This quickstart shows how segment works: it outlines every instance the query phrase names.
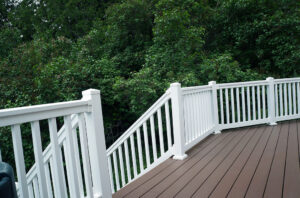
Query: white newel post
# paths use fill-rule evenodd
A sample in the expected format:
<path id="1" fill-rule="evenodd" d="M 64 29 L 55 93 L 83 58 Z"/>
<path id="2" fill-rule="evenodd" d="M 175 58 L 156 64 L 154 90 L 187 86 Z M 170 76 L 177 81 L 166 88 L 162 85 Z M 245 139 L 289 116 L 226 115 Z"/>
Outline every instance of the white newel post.
<path id="1" fill-rule="evenodd" d="M 213 118 L 215 126 L 214 133 L 217 134 L 221 133 L 219 122 L 218 109 L 217 94 L 217 90 L 216 81 L 210 81 L 209 84 L 212 88 L 212 102 Z"/>
<path id="2" fill-rule="evenodd" d="M 82 92 L 83 100 L 90 100 L 90 105 L 91 111 L 85 114 L 87 131 L 88 145 L 91 167 L 92 178 L 94 195 L 95 198 L 100 198 L 102 195 L 102 198 L 111 198 L 112 194 L 110 182 L 110 178 L 109 174 L 108 163 L 106 152 L 106 148 L 104 131 L 102 110 L 100 94 L 100 91 L 95 89 L 90 89 Z"/>
<path id="3" fill-rule="evenodd" d="M 268 93 L 267 91 L 268 97 L 267 95 L 268 99 L 268 111 L 269 125 L 275 125 L 277 124 L 275 118 L 275 101 L 274 84 L 274 79 L 273 77 L 269 77 L 266 79 L 268 83 Z"/>
<path id="4" fill-rule="evenodd" d="M 173 127 L 174 133 L 174 155 L 173 159 L 182 160 L 186 158 L 187 156 L 185 153 L 184 145 L 185 145 L 184 125 L 183 114 L 183 101 L 182 97 L 181 84 L 179 83 L 172 83 L 170 87 L 172 106 Z"/>

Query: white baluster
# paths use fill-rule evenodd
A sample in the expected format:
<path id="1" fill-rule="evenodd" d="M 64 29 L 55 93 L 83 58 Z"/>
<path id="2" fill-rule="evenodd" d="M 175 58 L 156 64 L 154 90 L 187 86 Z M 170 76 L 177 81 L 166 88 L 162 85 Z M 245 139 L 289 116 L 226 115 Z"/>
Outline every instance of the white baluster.
<path id="1" fill-rule="evenodd" d="M 33 121 L 35 122 L 31 122 L 31 126 L 33 142 L 33 146 L 37 172 L 39 185 L 40 189 L 40 196 L 43 197 L 47 197 L 48 194 L 47 189 L 45 172 L 44 165 L 44 161 L 43 157 L 41 140 L 40 129 L 39 121 Z"/>
<path id="2" fill-rule="evenodd" d="M 168 100 L 165 104 L 165 111 L 166 121 L 167 135 L 168 145 L 168 149 L 170 149 L 172 145 L 171 136 L 171 130 L 170 117 L 169 108 L 169 104 Z"/>
<path id="3" fill-rule="evenodd" d="M 147 124 L 145 121 L 143 124 L 143 130 L 144 140 L 146 155 L 146 157 L 147 169 L 150 165 L 150 161 L 149 146 L 148 135 L 147 128 Z"/>
<path id="4" fill-rule="evenodd" d="M 234 88 L 232 88 L 230 89 L 230 93 L 231 97 L 230 95 L 231 99 L 231 120 L 232 118 L 231 122 L 234 123 L 235 123 L 235 101 L 234 92 Z"/>
<path id="5" fill-rule="evenodd" d="M 120 188 L 119 175 L 119 173 L 117 159 L 116 155 L 116 151 L 113 152 L 113 157 L 114 169 L 116 184 L 117 188 L 117 192 Z"/>
<path id="6" fill-rule="evenodd" d="M 250 97 L 250 88 L 248 85 L 247 90 L 247 109 L 248 117 L 247 121 L 250 121 L 251 119 L 251 112 L 250 99 L 251 95 Z"/>
<path id="7" fill-rule="evenodd" d="M 295 86 L 296 88 L 296 83 L 293 83 L 292 85 L 293 89 L 292 93 L 293 91 L 293 115 L 297 114 L 296 113 L 296 90 Z"/>
<path id="8" fill-rule="evenodd" d="M 40 196 L 40 194 L 38 184 L 38 179 L 35 177 L 33 180 L 34 193 L 35 197 L 35 198 L 39 198 Z"/>
<path id="9" fill-rule="evenodd" d="M 291 115 L 292 115 L 292 103 L 291 88 L 291 83 L 288 83 L 288 99 L 289 103 L 288 104 L 289 110 L 288 114 Z"/>
<path id="10" fill-rule="evenodd" d="M 133 165 L 134 175 L 135 178 L 137 175 L 137 171 L 136 156 L 136 151 L 135 146 L 133 133 L 130 137 L 131 147 L 131 153 Z"/>
<path id="11" fill-rule="evenodd" d="M 223 99 L 223 89 L 220 89 L 219 94 L 220 92 L 220 103 L 221 117 L 221 123 L 223 126 L 224 122 L 224 114 Z"/>
<path id="12" fill-rule="evenodd" d="M 74 140 L 73 133 L 71 123 L 71 117 L 69 116 L 64 116 L 64 121 L 66 133 L 66 141 L 65 154 L 67 164 L 68 180 L 70 190 L 70 194 L 72 198 L 74 197 L 78 197 L 79 198 L 80 195 L 78 178 L 77 175 L 77 170 L 75 158 L 74 154 L 76 154 L 74 148 Z"/>
<path id="13" fill-rule="evenodd" d="M 24 156 L 22 142 L 21 134 L 20 125 L 14 125 L 10 128 L 12 129 L 13 147 L 15 160 L 17 174 L 19 187 L 20 188 L 21 196 L 23 198 L 28 198 L 29 196 L 27 184 L 26 173 L 25 169 Z"/>
<path id="14" fill-rule="evenodd" d="M 112 193 L 116 192 L 115 191 L 114 184 L 113 182 L 114 180 L 113 179 L 112 166 L 111 159 L 111 154 L 108 158 L 108 165 L 110 178 Z M 90 197 L 89 195 L 88 197 Z"/>
<path id="15" fill-rule="evenodd" d="M 258 113 L 258 119 L 261 119 L 261 101 L 260 90 L 260 86 L 257 86 L 257 99 Z"/>
<path id="16" fill-rule="evenodd" d="M 154 161 L 157 159 L 157 148 L 156 141 L 155 132 L 154 119 L 153 115 L 151 115 L 150 120 L 151 134 L 153 151 Z"/>
<path id="17" fill-rule="evenodd" d="M 161 155 L 165 152 L 164 146 L 163 133 L 162 122 L 161 109 L 159 108 L 157 112 L 158 120 L 159 136 L 160 145 L 160 149 Z"/>
<path id="18" fill-rule="evenodd" d="M 228 94 L 228 90 L 226 87 L 225 91 L 225 95 L 226 105 L 226 115 L 227 123 L 225 124 L 230 124 L 230 120 L 229 113 L 230 109 L 229 111 L 229 103 Z"/>
<path id="19" fill-rule="evenodd" d="M 283 116 L 284 115 L 283 110 L 283 93 L 282 88 L 283 90 L 283 84 L 279 84 L 279 89 L 280 103 L 280 116 Z"/>
<path id="20" fill-rule="evenodd" d="M 236 90 L 237 105 L 237 109 L 238 123 L 239 123 L 241 119 L 240 118 L 240 98 L 239 87 L 237 87 Z"/>
<path id="21" fill-rule="evenodd" d="M 125 154 L 126 166 L 128 181 L 129 182 L 132 180 L 131 171 L 129 157 L 129 153 L 128 144 L 127 140 L 128 142 L 127 138 L 124 143 L 125 149 Z"/>
<path id="22" fill-rule="evenodd" d="M 62 198 L 67 196 L 66 186 L 64 174 L 62 158 L 61 154 L 61 150 L 58 144 L 58 140 L 57 127 L 56 118 L 52 118 L 48 120 L 49 126 L 50 137 L 52 154 L 54 156 L 52 157 L 53 163 L 53 169 L 52 171 L 54 184 L 55 197 Z"/>
<path id="23" fill-rule="evenodd" d="M 126 184 L 125 179 L 124 169 L 123 152 L 122 146 L 121 144 L 118 148 L 119 164 L 120 164 L 121 176 L 122 187 Z"/>
<path id="24" fill-rule="evenodd" d="M 241 87 L 241 92 L 242 90 L 241 94 L 242 92 L 242 107 L 243 121 L 244 123 L 246 120 L 246 116 L 245 101 L 245 90 L 244 92 L 245 87 Z"/>
<path id="25" fill-rule="evenodd" d="M 52 190 L 51 179 L 49 167 L 49 165 L 47 162 L 45 165 L 45 171 L 46 181 L 48 196 L 48 198 L 52 198 L 53 196 Z"/>
<path id="26" fill-rule="evenodd" d="M 255 86 L 252 86 L 252 116 L 253 120 L 256 120 L 256 106 L 255 91 Z"/>
<path id="27" fill-rule="evenodd" d="M 141 138 L 140 132 L 140 128 L 138 128 L 137 131 L 137 135 L 138 151 L 139 159 L 140 169 L 140 173 L 144 170 L 144 166 L 142 154 Z"/>
<path id="28" fill-rule="evenodd" d="M 78 115 L 78 123 L 79 127 L 80 141 L 82 156 L 83 166 L 85 182 L 86 190 L 86 194 L 88 198 L 91 198 L 93 194 L 92 187 L 92 178 L 90 166 L 90 160 L 88 150 L 87 133 L 86 129 L 86 125 L 83 112 Z M 112 176 L 111 174 L 110 176 Z M 111 181 L 112 183 L 112 180 Z"/>

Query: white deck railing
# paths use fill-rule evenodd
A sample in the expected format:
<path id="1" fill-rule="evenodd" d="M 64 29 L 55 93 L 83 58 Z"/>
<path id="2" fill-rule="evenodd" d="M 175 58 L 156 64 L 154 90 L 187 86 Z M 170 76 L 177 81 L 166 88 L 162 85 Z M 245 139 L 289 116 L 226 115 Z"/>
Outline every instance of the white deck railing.
<path id="1" fill-rule="evenodd" d="M 100 92 L 97 90 L 88 90 L 83 93 L 83 100 L 67 102 L 8 109 L 0 111 L 0 127 L 9 126 L 11 127 L 13 142 L 15 162 L 18 180 L 18 195 L 23 198 L 56 197 L 111 197 L 111 191 L 109 183 L 105 182 L 109 177 L 107 163 L 102 162 L 106 161 L 105 144 L 100 97 Z M 26 174 L 21 133 L 21 124 L 30 123 L 33 143 L 35 165 Z M 48 124 L 50 136 L 50 143 L 46 149 L 42 152 L 40 120 L 48 120 Z M 63 117 L 64 123 L 63 127 L 58 132 L 57 127 L 57 117 Z"/>
<path id="2" fill-rule="evenodd" d="M 0 111 L 0 127 L 11 125 L 18 180 L 20 197 L 101 197 L 110 198 L 112 194 L 155 167 L 172 156 L 180 161 L 186 157 L 185 152 L 210 134 L 226 129 L 261 124 L 274 124 L 278 121 L 300 118 L 300 78 L 278 79 L 268 78 L 267 80 L 246 82 L 217 84 L 213 80 L 209 85 L 183 88 L 177 83 L 173 83 L 169 89 L 106 151 L 100 97 L 98 90 L 91 90 L 83 92 L 83 100 L 11 109 Z M 20 125 L 27 122 L 31 123 L 35 160 L 35 164 L 26 174 L 25 169 Z M 39 120 L 48 119 L 51 143 L 42 152 Z M 64 126 L 57 132 L 56 118 L 64 116 Z"/>

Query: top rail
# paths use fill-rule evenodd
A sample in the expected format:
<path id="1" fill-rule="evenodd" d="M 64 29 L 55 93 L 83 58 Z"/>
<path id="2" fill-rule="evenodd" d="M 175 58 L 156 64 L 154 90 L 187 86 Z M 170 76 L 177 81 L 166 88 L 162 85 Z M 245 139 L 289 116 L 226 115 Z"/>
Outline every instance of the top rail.
<path id="1" fill-rule="evenodd" d="M 283 79 L 274 79 L 274 82 L 277 83 L 283 83 L 292 82 L 296 82 L 300 81 L 300 78 L 285 78 Z"/>
<path id="2" fill-rule="evenodd" d="M 16 124 L 20 124 L 33 121 L 46 119 L 56 117 L 89 111 L 89 107 L 88 105 L 89 101 L 85 100 L 75 100 L 77 101 L 64 102 L 48 104 L 37 105 L 26 107 L 21 107 L 8 109 L 0 110 L 0 127 L 8 126 Z"/>
<path id="3" fill-rule="evenodd" d="M 226 83 L 218 84 L 216 85 L 218 89 L 219 88 L 231 88 L 235 87 L 233 88 L 248 86 L 264 85 L 266 85 L 269 83 L 265 80 L 260 80 L 262 81 L 252 81 L 242 82 Z"/>
<path id="4" fill-rule="evenodd" d="M 182 93 L 183 95 L 195 93 L 203 91 L 208 91 L 212 90 L 212 87 L 209 85 L 205 85 L 201 86 L 197 86 L 189 87 L 182 88 Z"/>

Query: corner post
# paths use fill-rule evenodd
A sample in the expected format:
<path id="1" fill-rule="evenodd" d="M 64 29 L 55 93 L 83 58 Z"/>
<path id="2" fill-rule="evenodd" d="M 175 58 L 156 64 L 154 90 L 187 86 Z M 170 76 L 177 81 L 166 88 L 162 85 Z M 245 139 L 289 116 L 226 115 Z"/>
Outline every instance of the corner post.
<path id="1" fill-rule="evenodd" d="M 268 82 L 268 90 L 267 94 L 268 100 L 268 113 L 269 125 L 277 125 L 275 118 L 275 101 L 274 84 L 274 79 L 273 77 L 269 77 L 265 80 Z"/>
<path id="2" fill-rule="evenodd" d="M 112 196 L 109 173 L 107 156 L 106 155 L 106 148 L 104 131 L 102 109 L 101 102 L 100 91 L 95 89 L 90 89 L 82 92 L 83 98 L 81 99 L 89 101 L 90 111 L 85 113 L 86 125 L 87 131 L 88 147 L 90 159 L 93 187 L 94 197 L 97 198 L 103 197 L 107 198 L 111 198 Z"/>
<path id="3" fill-rule="evenodd" d="M 185 145 L 184 125 L 183 110 L 183 103 L 181 85 L 180 83 L 172 83 L 170 86 L 171 97 L 172 105 L 173 128 L 174 132 L 174 155 L 173 159 L 180 160 L 184 160 L 187 156 L 185 153 L 184 145 Z"/>
<path id="4" fill-rule="evenodd" d="M 210 81 L 208 85 L 212 87 L 212 104 L 213 118 L 215 126 L 215 132 L 213 133 L 217 134 L 221 133 L 219 122 L 218 108 L 217 95 L 217 90 L 216 81 Z"/>

